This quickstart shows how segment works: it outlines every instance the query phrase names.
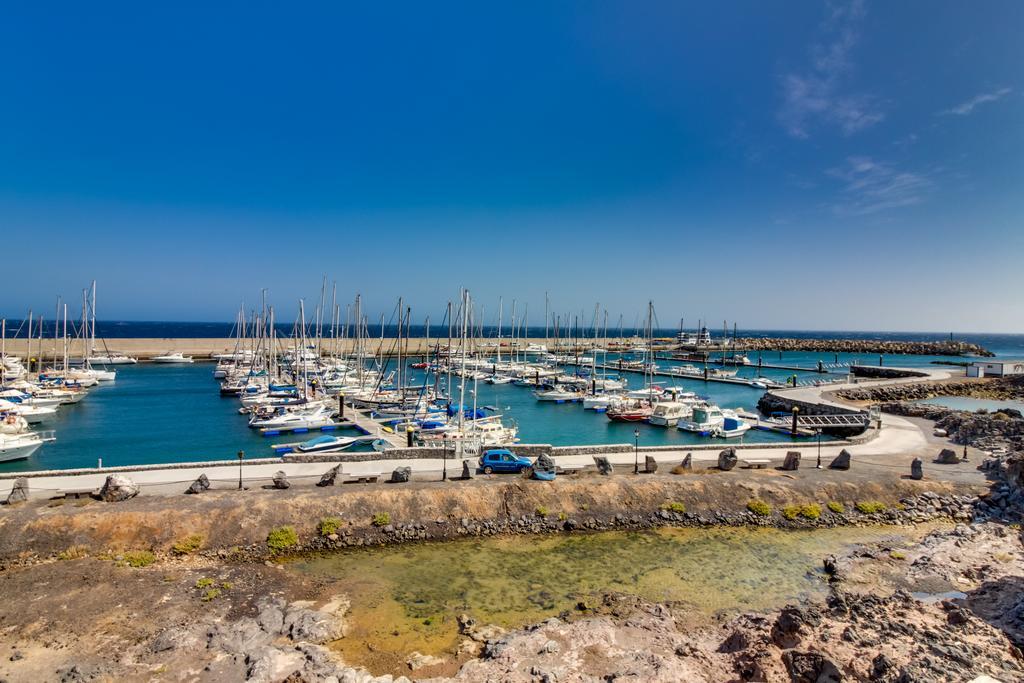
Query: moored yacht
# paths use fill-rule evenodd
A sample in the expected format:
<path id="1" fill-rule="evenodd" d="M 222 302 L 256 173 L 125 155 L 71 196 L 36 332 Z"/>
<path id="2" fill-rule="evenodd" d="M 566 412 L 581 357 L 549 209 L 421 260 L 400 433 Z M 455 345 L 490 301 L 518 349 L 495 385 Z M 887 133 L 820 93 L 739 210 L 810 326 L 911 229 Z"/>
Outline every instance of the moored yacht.
<path id="1" fill-rule="evenodd" d="M 193 363 L 193 356 L 185 356 L 180 352 L 172 351 L 162 355 L 153 357 L 152 360 L 155 363 L 173 364 L 178 363 Z"/>
<path id="2" fill-rule="evenodd" d="M 709 434 L 715 429 L 719 427 L 723 424 L 724 418 L 723 412 L 718 406 L 712 405 L 703 405 L 693 407 L 692 414 L 689 418 L 683 418 L 678 421 L 677 428 L 683 430 L 703 434 Z"/>
<path id="3" fill-rule="evenodd" d="M 26 432 L 21 434 L 10 434 L 0 433 L 0 462 L 4 462 L 29 458 L 45 442 L 54 440 L 53 432 Z"/>
<path id="4" fill-rule="evenodd" d="M 648 422 L 654 425 L 668 427 L 676 426 L 681 418 L 689 418 L 692 414 L 692 409 L 690 405 L 686 403 L 670 401 L 664 401 L 656 404 Z"/>

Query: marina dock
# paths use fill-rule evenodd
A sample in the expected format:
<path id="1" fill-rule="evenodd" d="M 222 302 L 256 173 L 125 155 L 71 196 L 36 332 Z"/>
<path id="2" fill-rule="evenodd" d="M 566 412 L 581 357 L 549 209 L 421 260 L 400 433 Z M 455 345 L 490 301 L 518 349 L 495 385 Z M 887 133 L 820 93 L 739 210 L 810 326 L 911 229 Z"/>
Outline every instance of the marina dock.
<path id="1" fill-rule="evenodd" d="M 727 384 L 742 385 L 756 387 L 761 383 L 759 379 L 755 378 L 729 377 L 717 377 L 701 374 L 683 374 L 673 373 L 658 369 L 653 372 L 654 376 L 681 379 Z M 618 373 L 628 372 L 638 374 L 644 374 L 643 370 L 620 367 L 616 364 L 596 364 L 595 368 Z M 574 362 L 568 362 L 563 365 L 579 365 Z M 797 386 L 805 386 L 806 384 L 798 383 Z M 589 364 L 582 364 L 583 367 L 589 367 Z M 740 366 L 744 367 L 757 367 L 755 366 Z"/>
<path id="2" fill-rule="evenodd" d="M 341 421 L 341 425 L 353 427 L 364 434 L 385 440 L 391 446 L 397 448 L 403 448 L 407 446 L 406 435 L 398 433 L 394 430 L 374 420 L 365 412 L 350 405 L 344 405 L 344 416 Z"/>

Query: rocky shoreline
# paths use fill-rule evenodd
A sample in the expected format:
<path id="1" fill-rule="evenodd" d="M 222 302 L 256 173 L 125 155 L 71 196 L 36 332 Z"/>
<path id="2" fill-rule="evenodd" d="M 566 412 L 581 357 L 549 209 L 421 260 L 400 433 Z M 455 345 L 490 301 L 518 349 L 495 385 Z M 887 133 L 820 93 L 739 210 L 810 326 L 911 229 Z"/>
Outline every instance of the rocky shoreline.
<path id="1" fill-rule="evenodd" d="M 851 401 L 881 403 L 905 401 L 918 401 L 942 396 L 979 398 L 997 400 L 1007 400 L 1024 399 L 1024 376 L 1012 376 L 998 379 L 962 379 L 933 382 L 917 382 L 845 389 L 836 392 L 837 397 Z"/>
<path id="2" fill-rule="evenodd" d="M 796 351 L 832 353 L 885 354 L 962 356 L 994 357 L 993 353 L 978 344 L 950 340 L 929 342 L 882 340 L 832 339 L 750 337 L 737 339 L 735 344 L 744 349 L 754 351 Z"/>

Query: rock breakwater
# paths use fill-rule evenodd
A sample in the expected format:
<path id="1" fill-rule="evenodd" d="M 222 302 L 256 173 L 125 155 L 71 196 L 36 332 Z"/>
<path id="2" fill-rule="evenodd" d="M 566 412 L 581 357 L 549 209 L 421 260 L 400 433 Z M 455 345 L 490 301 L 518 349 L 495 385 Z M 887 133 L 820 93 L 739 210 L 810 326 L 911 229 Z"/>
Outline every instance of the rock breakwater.
<path id="1" fill-rule="evenodd" d="M 996 400 L 1010 400 L 1024 398 L 1024 377 L 1016 376 L 995 379 L 979 380 L 969 380 L 965 379 L 935 382 L 917 382 L 869 387 L 860 387 L 840 390 L 835 393 L 840 398 L 852 401 L 889 402 L 923 400 L 942 396 L 982 398 Z"/>
<path id="2" fill-rule="evenodd" d="M 804 351 L 828 353 L 892 354 L 915 355 L 974 356 L 991 357 L 995 355 L 983 347 L 972 343 L 948 340 L 931 342 L 886 340 L 847 339 L 777 338 L 757 337 L 759 338 L 737 338 L 737 344 L 744 349 L 756 351 Z"/>

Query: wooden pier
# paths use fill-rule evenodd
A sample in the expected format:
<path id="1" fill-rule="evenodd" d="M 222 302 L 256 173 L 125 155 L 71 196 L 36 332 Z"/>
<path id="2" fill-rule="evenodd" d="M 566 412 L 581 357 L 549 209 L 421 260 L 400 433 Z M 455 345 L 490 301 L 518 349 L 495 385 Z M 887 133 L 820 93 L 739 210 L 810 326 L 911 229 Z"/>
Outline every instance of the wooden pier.
<path id="1" fill-rule="evenodd" d="M 394 430 L 383 425 L 370 417 L 368 413 L 346 404 L 343 408 L 343 414 L 342 423 L 355 428 L 366 435 L 371 435 L 377 438 L 385 440 L 389 445 L 395 448 L 404 448 L 408 446 L 406 434 L 399 434 Z"/>

